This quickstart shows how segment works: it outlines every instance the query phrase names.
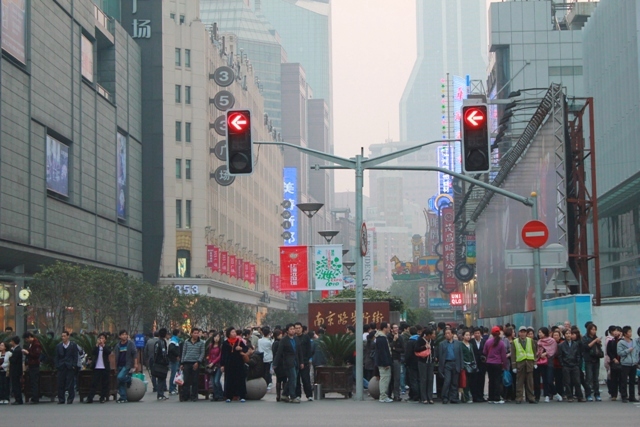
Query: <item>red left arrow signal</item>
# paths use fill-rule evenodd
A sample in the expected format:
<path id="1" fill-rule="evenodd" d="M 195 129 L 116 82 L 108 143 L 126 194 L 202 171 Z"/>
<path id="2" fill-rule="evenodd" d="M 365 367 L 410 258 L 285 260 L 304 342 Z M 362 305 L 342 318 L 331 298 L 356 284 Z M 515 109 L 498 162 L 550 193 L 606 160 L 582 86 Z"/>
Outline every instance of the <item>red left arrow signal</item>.
<path id="1" fill-rule="evenodd" d="M 485 120 L 485 116 L 484 112 L 477 108 L 471 108 L 466 110 L 464 118 L 466 124 L 467 124 L 471 127 L 476 128 L 482 126 Z"/>
<path id="2" fill-rule="evenodd" d="M 248 123 L 246 116 L 240 113 L 230 115 L 228 122 L 230 129 L 239 132 L 246 130 Z"/>

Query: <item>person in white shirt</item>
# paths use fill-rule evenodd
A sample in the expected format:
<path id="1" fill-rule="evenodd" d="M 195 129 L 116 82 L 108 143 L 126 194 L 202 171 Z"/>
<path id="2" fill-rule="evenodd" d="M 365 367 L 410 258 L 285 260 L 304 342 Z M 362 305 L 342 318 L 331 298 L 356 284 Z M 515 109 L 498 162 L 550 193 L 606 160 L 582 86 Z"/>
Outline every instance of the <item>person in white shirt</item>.
<path id="1" fill-rule="evenodd" d="M 109 381 L 110 367 L 109 356 L 111 353 L 111 348 L 106 345 L 106 334 L 102 333 L 98 335 L 96 346 L 93 351 L 91 364 L 93 369 L 92 382 L 89 394 L 85 403 L 91 404 L 98 389 L 100 392 L 100 403 L 105 403 L 109 398 Z"/>
<path id="2" fill-rule="evenodd" d="M 264 378 L 267 384 L 267 390 L 271 389 L 272 385 L 271 365 L 273 360 L 273 354 L 272 350 L 273 340 L 271 336 L 271 331 L 269 327 L 264 327 L 261 329 L 262 333 L 262 338 L 259 339 L 257 345 L 257 352 L 263 354 L 264 372 Z"/>

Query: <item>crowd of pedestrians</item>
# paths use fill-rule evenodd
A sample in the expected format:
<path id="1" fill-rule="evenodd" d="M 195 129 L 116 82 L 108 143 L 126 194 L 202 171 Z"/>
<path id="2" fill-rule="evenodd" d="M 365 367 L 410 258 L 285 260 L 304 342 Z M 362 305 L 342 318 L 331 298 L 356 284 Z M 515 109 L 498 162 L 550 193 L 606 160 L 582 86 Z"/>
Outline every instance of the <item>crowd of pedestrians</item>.
<path id="1" fill-rule="evenodd" d="M 600 368 L 603 363 L 607 373 L 606 382 L 610 399 L 638 403 L 635 392 L 640 354 L 640 327 L 634 339 L 632 327 L 611 326 L 599 337 L 597 326 L 589 321 L 583 331 L 567 322 L 563 325 L 538 328 L 506 324 L 492 327 L 452 327 L 444 323 L 414 326 L 383 323 L 364 325 L 364 370 L 365 388 L 375 376 L 379 379 L 379 402 L 409 401 L 432 404 L 438 399 L 444 404 L 484 402 L 499 404 L 512 401 L 516 403 L 600 401 Z M 101 404 L 109 401 L 109 373 L 114 370 L 118 385 L 116 402 L 125 404 L 133 373 L 140 371 L 139 358 L 148 371 L 157 400 L 164 401 L 177 394 L 182 403 L 199 399 L 199 374 L 204 371 L 206 388 L 211 401 L 246 402 L 248 380 L 263 378 L 269 390 L 275 382 L 276 401 L 300 404 L 302 396 L 313 402 L 312 380 L 314 367 L 326 364 L 325 354 L 317 343 L 324 330 L 308 331 L 306 326 L 298 323 L 275 328 L 264 327 L 240 330 L 230 327 L 222 331 L 191 328 L 189 336 L 182 340 L 181 331 L 162 328 L 149 336 L 140 355 L 126 330 L 119 331 L 117 338 L 110 346 L 109 334 L 102 333 L 97 336 L 95 348 L 86 355 L 65 330 L 56 346 L 53 364 L 57 372 L 57 396 L 59 404 L 73 404 L 76 395 L 78 371 L 84 367 L 92 370 L 92 384 L 84 403 L 93 403 L 97 395 Z M 22 337 L 14 336 L 7 342 L 0 342 L 0 404 L 5 404 L 20 405 L 24 403 L 21 383 L 24 371 L 28 372 L 30 403 L 39 403 L 39 372 L 43 357 L 42 346 L 36 335 L 27 331 Z M 352 353 L 344 362 L 353 365 L 356 357 Z M 349 325 L 345 332 L 353 336 L 356 330 Z"/>
<path id="2" fill-rule="evenodd" d="M 622 402 L 638 402 L 635 391 L 640 353 L 640 327 L 634 339 L 632 327 L 610 326 L 603 337 L 598 335 L 597 326 L 591 322 L 584 325 L 584 336 L 578 327 L 567 322 L 563 325 L 539 328 L 536 332 L 532 327 L 511 325 L 469 328 L 463 325 L 456 329 L 444 323 L 410 327 L 404 323 L 390 325 L 384 322 L 378 326 L 371 324 L 365 334 L 364 376 L 367 381 L 375 375 L 379 376 L 380 402 L 387 403 L 408 400 L 433 405 L 435 393 L 443 404 L 486 402 L 500 404 L 512 401 L 518 404 L 558 401 L 577 402 L 601 401 L 599 377 L 602 361 L 607 371 L 606 382 L 610 399 L 614 401 L 620 397 Z M 488 380 L 488 400 L 483 394 Z"/>

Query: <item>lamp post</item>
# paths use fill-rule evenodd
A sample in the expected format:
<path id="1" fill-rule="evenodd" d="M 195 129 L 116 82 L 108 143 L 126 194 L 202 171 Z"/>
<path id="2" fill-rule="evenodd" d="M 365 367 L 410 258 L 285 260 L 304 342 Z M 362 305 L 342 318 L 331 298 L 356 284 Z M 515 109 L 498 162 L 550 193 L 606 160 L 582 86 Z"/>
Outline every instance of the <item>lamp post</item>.
<path id="1" fill-rule="evenodd" d="M 319 234 L 326 240 L 327 244 L 330 244 L 332 240 L 335 236 L 339 234 L 339 231 L 332 230 L 329 230 L 325 231 L 319 231 L 318 234 Z"/>
<path id="2" fill-rule="evenodd" d="M 309 302 L 313 302 L 313 289 L 312 262 L 312 240 L 313 232 L 312 217 L 325 205 L 322 203 L 300 203 L 296 205 L 310 220 L 309 226 L 308 253 L 308 278 L 309 298 Z"/>

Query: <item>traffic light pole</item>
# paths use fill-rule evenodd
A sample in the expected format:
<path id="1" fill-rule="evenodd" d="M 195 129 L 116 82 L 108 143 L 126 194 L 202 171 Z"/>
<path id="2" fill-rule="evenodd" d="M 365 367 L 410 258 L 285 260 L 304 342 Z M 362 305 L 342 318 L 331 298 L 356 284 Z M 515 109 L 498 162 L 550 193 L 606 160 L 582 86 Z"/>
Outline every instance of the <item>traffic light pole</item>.
<path id="1" fill-rule="evenodd" d="M 254 141 L 253 144 L 289 147 L 303 152 L 320 159 L 333 163 L 339 166 L 325 166 L 315 165 L 311 169 L 351 169 L 355 171 L 356 213 L 356 228 L 360 228 L 363 221 L 363 174 L 365 169 L 382 170 L 399 170 L 436 171 L 453 176 L 520 202 L 528 206 L 534 206 L 535 200 L 512 193 L 503 189 L 458 173 L 443 168 L 426 166 L 422 167 L 378 166 L 381 164 L 414 152 L 428 145 L 460 141 L 459 139 L 445 139 L 426 142 L 415 146 L 380 156 L 368 159 L 364 157 L 363 151 L 354 158 L 348 159 L 286 142 L 270 141 Z M 362 268 L 363 264 L 361 243 L 361 239 L 356 239 L 357 243 L 356 266 L 356 341 L 356 394 L 355 399 L 359 401 L 363 400 L 363 364 L 364 360 L 363 347 L 363 273 Z M 537 289 L 540 284 L 536 284 Z"/>

